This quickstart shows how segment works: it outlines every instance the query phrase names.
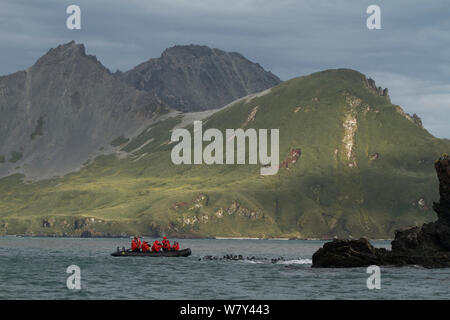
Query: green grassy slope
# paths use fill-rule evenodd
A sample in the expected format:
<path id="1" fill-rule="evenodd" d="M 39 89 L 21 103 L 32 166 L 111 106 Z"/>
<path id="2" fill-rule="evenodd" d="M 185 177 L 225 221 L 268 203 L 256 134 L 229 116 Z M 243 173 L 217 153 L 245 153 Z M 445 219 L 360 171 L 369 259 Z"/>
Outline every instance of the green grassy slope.
<path id="1" fill-rule="evenodd" d="M 208 128 L 217 128 L 224 132 L 226 128 L 278 128 L 280 132 L 280 161 L 285 160 L 292 149 L 302 149 L 300 158 L 272 176 L 260 176 L 260 165 L 173 165 L 171 159 L 170 130 L 181 121 L 180 116 L 156 123 L 130 142 L 123 138 L 123 151 L 131 153 L 128 157 L 120 160 L 114 155 L 99 157 L 80 171 L 61 178 L 31 183 L 19 176 L 12 176 L 0 180 L 0 233 L 69 234 L 78 235 L 87 230 L 95 235 L 127 233 L 156 234 L 164 232 L 173 235 L 204 236 L 311 237 L 353 236 L 392 237 L 395 229 L 420 224 L 435 218 L 431 209 L 432 201 L 438 198 L 437 182 L 433 169 L 434 160 L 442 153 L 450 151 L 450 141 L 435 138 L 404 115 L 399 107 L 391 104 L 389 100 L 367 87 L 364 75 L 352 70 L 340 69 L 325 71 L 287 81 L 275 87 L 267 94 L 249 99 L 244 99 L 204 120 L 203 132 Z"/>

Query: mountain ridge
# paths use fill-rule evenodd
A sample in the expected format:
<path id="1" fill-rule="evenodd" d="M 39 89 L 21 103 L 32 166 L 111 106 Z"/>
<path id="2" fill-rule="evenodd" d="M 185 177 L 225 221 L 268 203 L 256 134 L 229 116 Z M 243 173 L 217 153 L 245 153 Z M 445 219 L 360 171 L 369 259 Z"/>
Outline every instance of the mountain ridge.
<path id="1" fill-rule="evenodd" d="M 222 50 L 205 46 L 192 45 L 178 45 L 165 49 L 159 58 L 152 58 L 138 65 L 129 71 L 115 73 L 118 77 L 138 89 L 152 92 L 167 104 L 178 110 L 186 112 L 199 111 L 218 108 L 246 95 L 258 92 L 279 84 L 281 80 L 269 71 L 265 71 L 258 63 L 253 63 L 237 52 L 226 52 Z"/>
<path id="2" fill-rule="evenodd" d="M 207 113 L 175 114 L 151 125 L 135 136 L 118 142 L 122 157 L 115 154 L 99 156 L 79 171 L 60 178 L 28 184 L 18 175 L 0 179 L 0 232 L 4 234 L 40 234 L 104 236 L 133 234 L 202 237 L 227 236 L 309 238 L 355 237 L 392 238 L 394 230 L 434 219 L 430 209 L 437 196 L 432 165 L 436 157 L 450 148 L 449 141 L 433 137 L 429 132 L 407 117 L 403 109 L 367 85 L 367 78 L 357 71 L 346 69 L 332 69 L 288 80 L 263 92 L 240 99 L 224 108 Z M 203 120 L 204 129 L 217 128 L 223 132 L 226 128 L 280 129 L 280 169 L 277 175 L 261 177 L 258 165 L 174 165 L 169 158 L 173 146 L 170 142 L 171 130 L 181 124 L 192 132 L 192 120 Z"/>
<path id="3" fill-rule="evenodd" d="M 145 127 L 175 111 L 153 93 L 136 89 L 119 77 L 120 72 L 113 73 L 100 62 L 95 55 L 86 54 L 85 45 L 71 41 L 50 49 L 31 66 L 25 70 L 0 77 L 0 164 L 0 177 L 18 173 L 24 174 L 30 179 L 45 179 L 79 170 L 82 166 L 101 154 L 120 153 L 117 142 L 135 137 Z M 178 59 L 174 51 L 185 50 L 192 51 L 201 57 L 212 52 L 228 54 L 218 49 L 211 49 L 205 46 L 175 46 L 164 51 L 161 56 L 170 59 Z M 177 82 L 178 87 L 188 87 L 188 81 Z M 233 79 L 229 78 L 227 86 L 234 86 Z M 237 93 L 238 98 L 246 95 L 246 91 Z M 219 98 L 214 106 L 219 107 L 222 103 Z M 253 64 L 241 55 L 232 53 L 246 60 L 248 64 Z M 195 65 L 195 56 L 191 62 Z"/>
<path id="4" fill-rule="evenodd" d="M 86 55 L 84 46 L 73 41 L 49 50 L 46 54 L 39 58 L 34 65 L 27 69 L 10 75 L 0 77 L 0 90 L 1 94 L 0 105 L 0 154 L 9 160 L 0 166 L 0 176 L 21 172 L 31 177 L 50 177 L 54 174 L 65 174 L 80 166 L 96 153 L 102 145 L 107 146 L 116 136 L 150 122 L 159 114 L 167 112 L 167 107 L 158 99 L 150 94 L 136 90 L 118 80 L 93 55 Z"/>

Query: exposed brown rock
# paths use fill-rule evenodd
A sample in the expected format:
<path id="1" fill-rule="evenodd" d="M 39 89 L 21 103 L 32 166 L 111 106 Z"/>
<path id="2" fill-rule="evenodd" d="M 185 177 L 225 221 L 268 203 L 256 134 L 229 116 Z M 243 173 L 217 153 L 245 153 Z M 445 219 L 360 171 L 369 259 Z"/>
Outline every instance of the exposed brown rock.
<path id="1" fill-rule="evenodd" d="M 295 148 L 297 149 L 291 149 L 291 150 L 285 160 L 281 163 L 279 167 L 288 169 L 289 165 L 290 164 L 294 164 L 297 162 L 301 155 L 301 149 L 299 148 Z"/>

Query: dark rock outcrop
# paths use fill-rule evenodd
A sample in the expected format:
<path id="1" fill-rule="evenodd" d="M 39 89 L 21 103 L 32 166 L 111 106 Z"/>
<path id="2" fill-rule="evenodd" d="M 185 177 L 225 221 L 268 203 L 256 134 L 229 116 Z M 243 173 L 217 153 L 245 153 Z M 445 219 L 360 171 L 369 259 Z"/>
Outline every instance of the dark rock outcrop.
<path id="1" fill-rule="evenodd" d="M 437 173 L 440 184 L 439 188 L 440 198 L 439 203 L 434 203 L 433 208 L 438 214 L 439 221 L 448 225 L 450 224 L 450 156 L 444 154 L 439 160 L 435 162 L 435 169 Z"/>
<path id="2" fill-rule="evenodd" d="M 386 97 L 389 101 L 390 100 L 388 92 L 388 88 L 377 87 L 375 80 L 368 78 L 367 80 L 366 78 L 366 83 L 367 87 L 373 90 L 374 92 L 380 96 Z"/>
<path id="3" fill-rule="evenodd" d="M 361 267 L 371 265 L 419 265 L 430 268 L 445 267 L 450 267 L 450 157 L 445 154 L 435 162 L 435 167 L 440 184 L 440 199 L 439 203 L 434 203 L 433 207 L 438 216 L 438 220 L 434 222 L 425 224 L 421 227 L 416 227 L 401 231 L 396 232 L 391 251 L 381 248 L 376 248 L 371 245 L 367 239 L 363 238 L 356 240 L 335 240 L 326 244 L 313 255 L 313 267 Z"/>
<path id="4" fill-rule="evenodd" d="M 331 242 L 328 242 L 313 255 L 313 267 L 328 267 L 332 268 L 347 267 L 359 267 L 379 264 L 384 254 L 386 254 L 386 250 L 382 249 L 378 249 L 372 246 L 367 239 L 362 238 L 358 240 L 338 240 L 336 239 Z"/>
<path id="5" fill-rule="evenodd" d="M 140 90 L 144 90 L 153 93 L 169 106 L 178 110 L 186 112 L 213 109 L 221 107 L 237 99 L 252 93 L 259 92 L 274 86 L 281 82 L 279 78 L 270 72 L 266 71 L 258 64 L 250 61 L 238 53 L 219 50 L 197 45 L 188 45 L 186 46 L 176 46 L 166 49 L 159 58 L 151 59 L 124 73 L 117 72 L 116 76 Z"/>
<path id="6" fill-rule="evenodd" d="M 421 118 L 415 113 L 414 113 L 411 118 L 412 118 L 413 122 L 420 127 L 423 128 L 423 123 Z"/>

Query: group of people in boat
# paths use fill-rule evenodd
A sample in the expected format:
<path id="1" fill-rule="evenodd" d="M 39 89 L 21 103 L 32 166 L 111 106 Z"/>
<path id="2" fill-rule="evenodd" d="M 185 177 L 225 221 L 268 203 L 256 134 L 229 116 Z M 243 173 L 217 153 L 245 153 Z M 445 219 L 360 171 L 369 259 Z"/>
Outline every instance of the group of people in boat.
<path id="1" fill-rule="evenodd" d="M 167 252 L 168 251 L 179 251 L 180 247 L 178 242 L 175 241 L 172 246 L 166 236 L 164 236 L 162 242 L 158 242 L 160 241 L 156 239 L 151 247 L 147 241 L 141 241 L 141 239 L 136 236 L 132 239 L 131 246 L 131 251 L 136 252 L 159 252 L 162 250 Z"/>

